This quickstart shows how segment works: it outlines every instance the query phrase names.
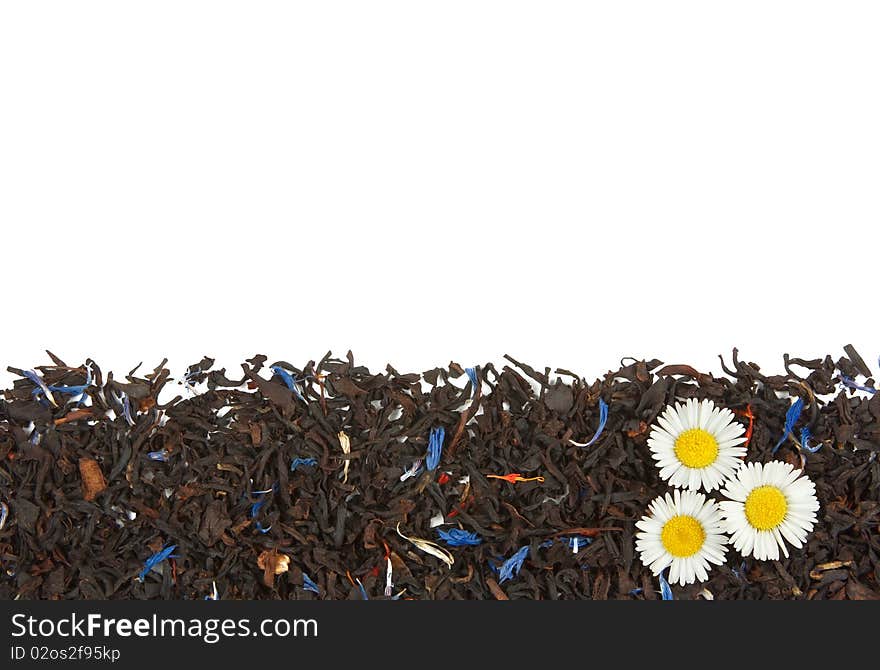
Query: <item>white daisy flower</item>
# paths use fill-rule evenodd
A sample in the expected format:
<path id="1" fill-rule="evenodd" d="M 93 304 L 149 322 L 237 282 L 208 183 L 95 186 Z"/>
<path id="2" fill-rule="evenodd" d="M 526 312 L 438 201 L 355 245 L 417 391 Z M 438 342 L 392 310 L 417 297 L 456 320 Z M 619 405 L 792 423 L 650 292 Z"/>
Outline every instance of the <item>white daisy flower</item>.
<path id="1" fill-rule="evenodd" d="M 736 477 L 727 482 L 721 493 L 730 500 L 720 502 L 726 532 L 731 533 L 731 543 L 744 556 L 753 556 L 759 560 L 778 560 L 780 547 L 785 558 L 789 556 L 785 540 L 797 548 L 803 547 L 807 534 L 814 528 L 819 503 L 815 493 L 815 485 L 799 470 L 795 470 L 792 465 L 781 461 L 772 461 L 766 464 L 750 463 L 739 470 Z"/>
<path id="2" fill-rule="evenodd" d="M 734 420 L 734 415 L 730 410 L 716 407 L 711 400 L 688 399 L 685 403 L 668 406 L 658 418 L 648 438 L 648 444 L 663 480 L 667 480 L 671 485 L 696 491 L 702 487 L 708 492 L 720 487 L 723 482 L 734 474 L 742 464 L 741 458 L 746 454 L 746 448 L 741 446 L 746 440 L 744 427 Z"/>
<path id="3" fill-rule="evenodd" d="M 640 554 L 641 561 L 656 576 L 669 567 L 669 582 L 684 585 L 708 579 L 709 563 L 723 564 L 728 538 L 723 534 L 721 513 L 716 502 L 707 499 L 704 494 L 675 489 L 672 493 L 655 499 L 649 506 L 649 514 L 641 519 L 635 526 L 642 532 L 637 533 L 636 549 Z"/>

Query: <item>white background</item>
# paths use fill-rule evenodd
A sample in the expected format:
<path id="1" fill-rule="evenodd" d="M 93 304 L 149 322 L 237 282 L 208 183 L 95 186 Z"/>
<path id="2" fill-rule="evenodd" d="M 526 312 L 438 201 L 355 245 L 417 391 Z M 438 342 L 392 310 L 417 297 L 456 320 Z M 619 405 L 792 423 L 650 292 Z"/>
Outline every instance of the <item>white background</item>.
<path id="1" fill-rule="evenodd" d="M 45 347 L 76 364 L 89 354 L 119 372 L 169 356 L 175 372 L 207 353 L 231 368 L 257 351 L 298 363 L 350 348 L 370 366 L 420 371 L 453 360 L 469 365 L 511 354 L 534 365 L 562 365 L 593 379 L 628 354 L 688 363 L 718 372 L 717 354 L 738 346 L 746 359 L 780 372 L 783 353 L 838 356 L 851 340 L 871 364 L 880 352 L 877 311 L 878 189 L 880 182 L 880 5 L 875 2 L 490 2 L 477 0 L 434 2 L 121 2 L 3 2 L 0 11 L 0 206 L 3 306 L 0 329 L 0 363 L 26 367 L 46 361 Z"/>

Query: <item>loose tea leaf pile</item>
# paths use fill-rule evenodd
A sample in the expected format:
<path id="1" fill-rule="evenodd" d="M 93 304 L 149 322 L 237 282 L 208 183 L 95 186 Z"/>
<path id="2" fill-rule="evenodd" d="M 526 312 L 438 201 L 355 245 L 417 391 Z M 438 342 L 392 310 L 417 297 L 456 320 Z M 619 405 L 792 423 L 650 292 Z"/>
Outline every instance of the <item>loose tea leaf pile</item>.
<path id="1" fill-rule="evenodd" d="M 805 546 L 781 561 L 743 560 L 731 547 L 726 565 L 712 570 L 709 581 L 671 589 L 676 599 L 880 599 L 880 462 L 880 399 L 866 362 L 848 345 L 845 357 L 808 360 L 784 357 L 785 375 L 763 375 L 757 365 L 734 358 L 721 377 L 686 366 L 632 359 L 590 384 L 569 370 L 537 370 L 515 360 L 466 370 L 455 363 L 419 374 L 401 374 L 389 366 L 382 374 L 330 356 L 302 367 L 256 355 L 231 377 L 207 358 L 189 367 L 183 380 L 173 380 L 164 363 L 141 377 L 136 369 L 119 382 L 91 360 L 73 367 L 51 354 L 52 363 L 32 370 L 8 369 L 19 377 L 0 403 L 0 500 L 6 513 L 0 529 L 0 599 L 199 599 L 216 595 L 224 599 L 558 599 L 659 599 L 660 585 L 634 554 L 634 524 L 668 485 L 659 479 L 646 443 L 652 423 L 667 404 L 686 397 L 707 398 L 734 411 L 749 435 L 747 461 L 765 462 L 785 435 L 774 457 L 805 468 L 820 498 L 819 521 Z M 804 403 L 796 428 L 785 432 L 786 414 L 796 397 Z"/>

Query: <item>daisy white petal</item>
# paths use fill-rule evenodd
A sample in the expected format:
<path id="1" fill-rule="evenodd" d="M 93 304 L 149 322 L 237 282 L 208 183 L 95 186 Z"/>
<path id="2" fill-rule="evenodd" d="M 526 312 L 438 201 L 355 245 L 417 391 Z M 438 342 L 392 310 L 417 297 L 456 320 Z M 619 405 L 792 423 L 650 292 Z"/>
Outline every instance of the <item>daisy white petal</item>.
<path id="1" fill-rule="evenodd" d="M 717 503 L 698 492 L 675 490 L 657 498 L 649 506 L 649 515 L 642 518 L 636 525 L 640 531 L 636 535 L 636 548 L 642 562 L 656 576 L 669 567 L 669 583 L 676 582 L 682 586 L 707 579 L 709 564 L 723 564 L 727 541 L 722 528 L 722 514 Z"/>
<path id="2" fill-rule="evenodd" d="M 814 484 L 790 464 L 780 461 L 772 461 L 766 464 L 750 463 L 741 468 L 720 492 L 730 500 L 720 502 L 719 506 L 724 528 L 731 536 L 732 545 L 744 556 L 753 556 L 759 560 L 778 560 L 780 556 L 789 557 L 787 544 L 800 548 L 815 525 L 819 503 L 816 497 Z"/>
<path id="3" fill-rule="evenodd" d="M 649 449 L 660 472 L 660 477 L 674 486 L 696 491 L 702 489 L 709 491 L 719 488 L 723 482 L 733 476 L 742 463 L 741 459 L 746 453 L 746 448 L 741 446 L 746 440 L 744 427 L 737 422 L 732 412 L 724 408 L 717 408 L 712 401 L 707 399 L 701 401 L 691 398 L 674 406 L 667 406 L 657 419 L 648 438 Z"/>

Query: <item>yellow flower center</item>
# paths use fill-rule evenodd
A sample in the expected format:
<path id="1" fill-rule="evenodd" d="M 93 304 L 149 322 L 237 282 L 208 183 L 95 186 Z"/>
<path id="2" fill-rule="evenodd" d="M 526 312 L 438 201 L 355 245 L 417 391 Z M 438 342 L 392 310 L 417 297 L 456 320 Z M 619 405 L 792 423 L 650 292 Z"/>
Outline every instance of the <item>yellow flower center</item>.
<path id="1" fill-rule="evenodd" d="M 674 557 L 683 558 L 696 554 L 702 548 L 705 538 L 705 532 L 701 524 L 692 516 L 680 515 L 671 518 L 664 525 L 661 532 L 661 541 L 666 550 Z"/>
<path id="2" fill-rule="evenodd" d="M 769 530 L 775 528 L 784 520 L 787 510 L 787 501 L 783 493 L 777 487 L 764 485 L 753 489 L 745 501 L 745 515 L 750 525 L 759 530 Z"/>
<path id="3" fill-rule="evenodd" d="M 716 439 L 708 432 L 699 428 L 694 428 L 685 431 L 678 436 L 674 445 L 674 451 L 676 456 L 681 463 L 690 468 L 699 469 L 706 467 L 715 461 L 718 455 L 719 449 Z"/>

